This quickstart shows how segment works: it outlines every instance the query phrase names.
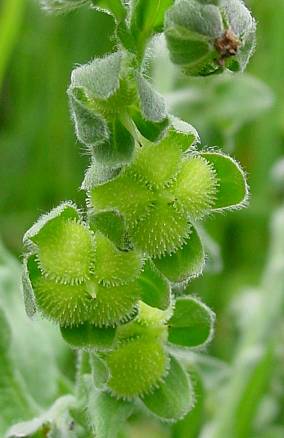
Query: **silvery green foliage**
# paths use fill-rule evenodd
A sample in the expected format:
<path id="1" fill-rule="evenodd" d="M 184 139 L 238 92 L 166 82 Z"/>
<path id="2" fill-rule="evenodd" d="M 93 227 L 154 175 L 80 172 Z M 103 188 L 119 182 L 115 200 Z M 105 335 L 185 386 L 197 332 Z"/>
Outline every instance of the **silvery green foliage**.
<path id="1" fill-rule="evenodd" d="M 226 68 L 232 71 L 244 70 L 255 46 L 255 22 L 249 11 L 241 0 L 202 1 L 198 0 L 180 0 L 166 13 L 165 33 L 172 61 L 181 67 L 185 74 L 196 76 L 205 76 L 210 74 L 222 72 Z"/>
<path id="2" fill-rule="evenodd" d="M 78 396 L 70 414 L 72 418 L 86 429 L 86 434 L 95 431 L 97 438 L 113 437 L 119 430 L 120 421 L 125 421 L 138 406 L 164 421 L 176 421 L 184 417 L 194 406 L 194 392 L 190 376 L 180 360 L 180 353 L 206 346 L 213 336 L 215 314 L 196 297 L 182 295 L 190 279 L 201 274 L 205 263 L 205 248 L 197 226 L 207 215 L 243 207 L 247 203 L 248 189 L 244 173 L 238 163 L 220 151 L 211 149 L 198 151 L 196 145 L 200 141 L 197 131 L 190 125 L 170 115 L 161 95 L 156 92 L 144 70 L 145 50 L 153 35 L 162 32 L 165 12 L 170 7 L 166 20 L 166 33 L 173 58 L 181 56 L 182 64 L 196 65 L 196 46 L 206 48 L 206 63 L 210 58 L 210 67 L 220 69 L 227 60 L 227 51 L 216 61 L 210 52 L 223 42 L 218 40 L 230 31 L 240 42 L 240 52 L 235 54 L 234 61 L 243 67 L 246 62 L 243 47 L 255 25 L 243 3 L 231 0 L 212 3 L 181 0 L 174 5 L 171 0 L 156 2 L 137 0 L 131 2 L 102 0 L 93 4 L 105 7 L 116 17 L 117 50 L 100 59 L 96 59 L 73 70 L 68 95 L 77 138 L 87 149 L 92 159 L 82 186 L 87 196 L 87 211 L 83 212 L 70 202 L 66 202 L 40 218 L 24 237 L 25 251 L 23 281 L 26 308 L 29 316 L 40 315 L 56 323 L 64 340 L 73 348 L 80 351 L 78 366 Z M 68 11 L 88 1 L 44 1 L 44 7 L 56 11 Z M 58 424 L 52 424 L 51 436 L 58 436 Z M 195 70 L 195 74 L 204 74 L 204 68 Z"/>

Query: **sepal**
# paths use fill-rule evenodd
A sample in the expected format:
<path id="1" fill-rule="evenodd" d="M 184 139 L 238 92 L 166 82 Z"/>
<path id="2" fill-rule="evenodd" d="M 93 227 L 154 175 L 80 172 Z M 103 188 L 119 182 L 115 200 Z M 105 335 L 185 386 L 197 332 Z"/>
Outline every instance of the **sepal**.
<path id="1" fill-rule="evenodd" d="M 116 332 L 115 328 L 101 328 L 87 322 L 75 327 L 61 327 L 61 334 L 63 338 L 71 347 L 76 348 L 101 351 L 105 351 L 110 350 L 113 344 Z"/>
<path id="2" fill-rule="evenodd" d="M 160 94 L 155 91 L 149 81 L 141 74 L 137 73 L 136 77 L 137 91 L 137 106 L 131 110 L 131 114 L 132 118 L 141 134 L 147 139 L 151 141 L 157 141 L 161 136 L 167 127 L 169 122 L 168 115 L 164 99 Z"/>
<path id="3" fill-rule="evenodd" d="M 141 300 L 148 305 L 162 310 L 166 310 L 170 306 L 171 302 L 171 291 L 169 283 L 163 275 L 159 272 L 151 261 L 147 261 L 144 266 L 143 273 L 139 276 L 138 280 L 141 290 Z"/>
<path id="4" fill-rule="evenodd" d="M 174 311 L 172 316 L 168 323 L 169 329 L 169 343 L 181 347 L 188 348 L 203 347 L 211 341 L 214 331 L 215 315 L 209 307 L 194 297 L 190 296 L 177 298 Z"/>
<path id="5" fill-rule="evenodd" d="M 201 240 L 195 228 L 192 227 L 190 236 L 186 241 L 183 246 L 173 253 L 164 255 L 158 259 L 153 260 L 156 266 L 164 275 L 167 279 L 173 283 L 179 283 L 187 281 L 193 277 L 197 277 L 202 273 L 205 263 L 205 254 Z"/>
<path id="6" fill-rule="evenodd" d="M 149 412 L 163 421 L 174 422 L 183 418 L 194 406 L 194 398 L 193 389 L 189 377 L 177 359 L 172 356 L 170 358 L 170 364 L 168 373 L 164 378 L 162 383 L 152 392 L 143 396 L 142 399 L 143 403 Z"/>
<path id="7" fill-rule="evenodd" d="M 241 208 L 246 205 L 248 198 L 249 191 L 244 172 L 239 164 L 234 159 L 229 156 L 219 152 L 212 152 L 208 151 L 201 154 L 214 169 L 218 182 L 217 191 L 213 209 L 219 211 L 230 209 Z"/>

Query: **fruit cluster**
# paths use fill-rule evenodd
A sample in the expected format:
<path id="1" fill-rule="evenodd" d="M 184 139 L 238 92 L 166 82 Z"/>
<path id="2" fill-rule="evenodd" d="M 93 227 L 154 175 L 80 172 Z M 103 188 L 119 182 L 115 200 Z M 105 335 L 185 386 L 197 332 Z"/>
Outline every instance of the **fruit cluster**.
<path id="1" fill-rule="evenodd" d="M 127 50 L 123 45 L 127 39 L 126 30 L 117 52 L 74 69 L 68 92 L 73 119 L 77 136 L 91 154 L 91 163 L 82 185 L 87 195 L 87 210 L 84 215 L 72 202 L 66 202 L 40 218 L 24 237 L 25 253 L 23 281 L 27 313 L 32 317 L 36 311 L 59 325 L 63 338 L 74 348 L 88 351 L 93 361 L 97 361 L 106 369 L 103 389 L 119 399 L 139 399 L 155 415 L 167 420 L 178 420 L 190 410 L 194 399 L 190 379 L 174 351 L 203 346 L 212 338 L 214 315 L 199 299 L 180 293 L 191 278 L 201 274 L 205 260 L 204 249 L 198 231 L 198 223 L 211 213 L 245 206 L 248 191 L 244 174 L 239 165 L 233 159 L 217 150 L 200 148 L 198 134 L 192 126 L 168 114 L 162 97 L 154 91 L 133 51 L 133 47 L 142 48 L 140 39 Z M 243 3 L 223 0 L 218 6 L 196 1 L 182 0 L 168 10 L 165 27 L 168 43 L 174 62 L 184 49 L 185 39 L 188 56 L 195 65 L 194 73 L 211 72 L 222 64 L 214 58 L 224 31 L 230 28 L 233 4 L 238 4 L 243 12 Z M 249 16 L 245 13 L 241 16 L 246 26 L 241 26 L 240 21 L 233 20 L 233 29 L 241 43 L 249 32 Z M 45 1 L 47 5 L 80 6 L 83 1 L 56 1 Z M 201 58 L 194 47 L 197 43 L 207 48 Z M 137 18 L 130 17 L 124 26 L 138 26 Z M 134 3 L 131 14 L 139 13 L 140 1 Z M 186 66 L 186 71 L 192 73 L 192 68 L 179 58 L 178 63 Z M 214 26 L 215 50 L 211 39 Z"/>

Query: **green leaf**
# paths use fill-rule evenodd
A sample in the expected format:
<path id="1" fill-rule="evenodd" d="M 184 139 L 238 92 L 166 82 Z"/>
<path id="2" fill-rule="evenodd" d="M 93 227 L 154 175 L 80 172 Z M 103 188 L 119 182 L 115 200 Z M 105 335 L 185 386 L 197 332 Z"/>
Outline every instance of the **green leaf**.
<path id="1" fill-rule="evenodd" d="M 132 0 L 132 13 L 130 21 L 130 28 L 132 33 L 137 36 L 138 40 L 147 39 L 152 33 L 157 32 L 161 32 L 163 28 L 164 18 L 165 13 L 168 8 L 173 4 L 173 0 L 159 0 L 155 1 L 143 0 Z"/>
<path id="2" fill-rule="evenodd" d="M 33 317 L 36 313 L 37 309 L 36 308 L 36 303 L 33 288 L 30 277 L 34 275 L 29 272 L 31 270 L 33 266 L 28 267 L 28 259 L 29 258 L 25 257 L 23 263 L 22 283 L 23 287 L 24 302 L 25 306 L 26 313 L 29 318 L 33 318 Z"/>
<path id="3" fill-rule="evenodd" d="M 221 153 L 215 152 L 205 152 L 201 154 L 208 162 L 212 164 L 215 170 L 219 185 L 218 186 L 215 204 L 214 203 L 214 208 L 218 210 L 236 208 L 244 206 L 248 198 L 248 188 L 244 173 L 239 164 L 232 158 Z"/>
<path id="4" fill-rule="evenodd" d="M 205 389 L 203 385 L 201 377 L 196 370 L 190 369 L 190 375 L 192 384 L 196 398 L 193 409 L 180 421 L 173 425 L 172 430 L 173 438 L 198 438 L 201 432 L 205 416 Z"/>
<path id="5" fill-rule="evenodd" d="M 78 140 L 82 143 L 90 147 L 105 142 L 110 141 L 110 135 L 106 121 L 96 112 L 89 105 L 83 88 L 77 87 L 71 87 L 68 91 L 70 105 L 72 117 L 74 122 L 75 130 Z"/>
<path id="6" fill-rule="evenodd" d="M 145 119 L 139 110 L 132 110 L 131 115 L 134 122 L 140 133 L 147 139 L 153 142 L 157 141 L 163 134 L 168 125 L 168 120 L 167 118 L 160 122 L 156 122 L 156 123 Z"/>
<path id="7" fill-rule="evenodd" d="M 114 168 L 110 167 L 98 162 L 93 158 L 91 164 L 87 170 L 83 181 L 81 185 L 81 189 L 88 192 L 92 190 L 91 189 L 112 179 L 119 174 L 120 170 L 119 168 Z"/>
<path id="8" fill-rule="evenodd" d="M 220 66 L 213 60 L 218 56 L 213 43 L 216 38 L 221 36 L 224 29 L 221 14 L 217 7 L 213 5 L 201 5 L 198 1 L 192 0 L 182 0 L 168 11 L 165 22 L 165 33 L 172 62 L 182 67 L 185 72 L 190 75 L 204 75 L 220 70 Z"/>
<path id="9" fill-rule="evenodd" d="M 107 368 L 107 366 L 104 360 L 97 354 L 92 353 L 91 355 L 90 353 L 90 364 L 91 364 L 93 380 L 94 384 L 97 389 L 105 389 L 106 384 L 109 378 L 109 372 Z"/>
<path id="10" fill-rule="evenodd" d="M 169 371 L 163 382 L 151 393 L 143 397 L 143 402 L 150 412 L 162 420 L 169 421 L 176 421 L 182 418 L 192 409 L 194 402 L 193 390 L 188 376 L 178 361 L 174 357 L 170 357 L 170 366 Z"/>
<path id="11" fill-rule="evenodd" d="M 68 413 L 69 408 L 70 408 L 74 405 L 75 401 L 74 396 L 65 396 L 56 400 L 54 404 L 45 412 L 39 416 L 29 421 L 27 421 L 16 424 L 10 428 L 5 437 L 5 438 L 28 437 L 33 436 L 38 432 L 44 433 L 44 429 L 48 424 L 48 428 L 56 427 L 59 431 L 58 437 L 62 437 L 67 436 L 71 438 L 76 438 L 75 431 L 70 431 L 70 425 L 72 420 Z M 55 435 L 51 435 L 52 437 Z"/>
<path id="12" fill-rule="evenodd" d="M 139 108 L 133 108 L 131 114 L 132 117 L 138 129 L 144 137 L 152 141 L 156 141 L 168 124 L 168 116 L 165 103 L 163 97 L 155 91 L 150 83 L 144 78 L 142 74 L 137 74 L 136 78 L 139 104 L 138 104 Z"/>
<path id="13" fill-rule="evenodd" d="M 137 76 L 137 81 L 138 91 L 142 113 L 145 120 L 157 123 L 161 122 L 166 119 L 167 115 L 166 106 L 163 97 L 155 91 L 150 83 L 139 73 Z"/>
<path id="14" fill-rule="evenodd" d="M 12 341 L 10 344 L 10 351 L 13 358 L 13 365 L 8 365 L 19 375 L 19 379 L 24 380 L 25 384 L 24 389 L 27 398 L 32 397 L 38 404 L 44 408 L 50 405 L 64 390 L 62 385 L 63 381 L 69 383 L 67 375 L 70 375 L 73 366 L 70 354 L 70 350 L 58 334 L 58 329 L 52 324 L 47 321 L 40 320 L 32 321 L 28 318 L 25 312 L 21 288 L 21 277 L 22 269 L 18 262 L 4 250 L 0 243 L 0 304 L 5 310 L 12 334 Z M 32 411 L 29 416 L 24 416 L 17 414 L 16 410 L 17 402 L 22 403 L 20 396 L 12 395 L 5 403 L 12 408 L 14 407 L 13 422 L 32 418 L 38 412 Z M 9 383 L 8 374 L 0 372 L 4 379 L 11 389 L 14 387 L 12 383 Z M 63 376 L 61 369 L 65 363 L 68 363 L 68 372 Z M 4 396 L 4 392 L 0 391 L 0 399 Z M 0 360 L 0 363 L 4 365 L 4 361 Z"/>
<path id="15" fill-rule="evenodd" d="M 109 394 L 105 392 L 100 392 L 93 390 L 90 393 L 88 408 L 88 412 L 91 424 L 92 424 L 97 438 L 116 438 L 120 429 L 124 424 L 128 417 L 132 414 L 133 408 L 133 404 L 122 400 L 118 400 L 114 398 Z"/>
<path id="16" fill-rule="evenodd" d="M 210 342 L 213 335 L 215 318 L 214 313 L 207 306 L 197 299 L 190 296 L 177 298 L 173 315 L 169 321 L 169 342 L 183 347 L 200 347 L 205 345 Z"/>
<path id="17" fill-rule="evenodd" d="M 163 141 L 170 143 L 174 146 L 178 146 L 185 152 L 193 145 L 200 142 L 198 133 L 194 127 L 188 123 L 175 117 L 171 116 L 170 120 L 170 124 L 166 133 L 163 139 Z"/>
<path id="18" fill-rule="evenodd" d="M 4 311 L 0 307 L 0 391 L 0 410 L 1 414 L 0 431 L 1 436 L 4 436 L 7 429 L 10 426 L 16 421 L 23 420 L 33 416 L 36 412 L 36 406 L 28 394 L 23 380 L 16 369 L 14 362 L 11 355 L 10 347 L 12 340 L 12 335 L 10 327 Z"/>
<path id="19" fill-rule="evenodd" d="M 92 0 L 93 4 L 99 6 L 99 8 L 102 8 L 107 10 L 112 13 L 112 14 L 116 19 L 118 23 L 126 17 L 127 10 L 123 0 Z"/>
<path id="20" fill-rule="evenodd" d="M 154 261 L 158 269 L 173 283 L 178 283 L 197 276 L 201 274 L 205 263 L 205 256 L 201 240 L 195 228 L 192 226 L 192 231 L 188 239 L 182 247 L 172 254 L 168 254 Z"/>
<path id="21" fill-rule="evenodd" d="M 65 341 L 73 347 L 78 348 L 85 348 L 89 349 L 102 350 L 102 351 L 110 349 L 113 343 L 115 335 L 115 328 L 100 328 L 88 323 L 81 324 L 83 325 L 72 327 L 61 327 L 61 333 Z"/>
<path id="22" fill-rule="evenodd" d="M 108 166 L 117 167 L 123 164 L 130 162 L 134 151 L 135 144 L 134 139 L 128 131 L 117 118 L 109 124 L 109 139 L 96 143 L 92 149 L 92 153 L 96 160 Z"/>
<path id="23" fill-rule="evenodd" d="M 141 300 L 150 306 L 164 310 L 165 310 L 169 307 L 171 298 L 170 293 L 170 287 L 167 281 L 149 260 L 144 266 L 143 272 L 138 279 L 138 282 L 141 288 Z"/>
<path id="24" fill-rule="evenodd" d="M 77 88 L 82 88 L 89 99 L 101 99 L 106 100 L 112 96 L 118 89 L 120 84 L 120 78 L 122 63 L 122 52 L 115 52 L 101 59 L 95 59 L 88 64 L 78 67 L 72 72 L 70 89 Z"/>
<path id="25" fill-rule="evenodd" d="M 132 68 L 131 67 L 132 59 L 130 55 L 125 55 L 119 51 L 102 58 L 97 58 L 88 64 L 78 67 L 72 72 L 71 83 L 68 92 L 72 114 L 78 139 L 87 146 L 90 151 L 96 153 L 98 159 L 105 161 L 109 164 L 120 162 L 126 162 L 130 159 L 133 147 L 133 141 L 131 137 L 124 127 L 116 119 L 128 106 L 134 102 L 137 93 L 134 87 L 133 80 L 130 80 Z"/>

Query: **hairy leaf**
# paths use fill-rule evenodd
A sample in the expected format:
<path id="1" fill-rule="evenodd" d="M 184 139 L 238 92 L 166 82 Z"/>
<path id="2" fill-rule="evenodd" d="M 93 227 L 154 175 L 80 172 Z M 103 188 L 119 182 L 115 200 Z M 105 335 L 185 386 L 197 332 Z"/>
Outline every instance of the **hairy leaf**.
<path id="1" fill-rule="evenodd" d="M 192 409 L 194 401 L 193 392 L 189 378 L 184 370 L 177 360 L 173 356 L 170 359 L 170 367 L 167 375 L 157 389 L 143 397 L 143 403 L 151 413 L 163 420 L 172 421 L 176 421 L 182 418 Z"/>
<path id="2" fill-rule="evenodd" d="M 147 262 L 144 266 L 143 273 L 139 276 L 138 281 L 141 288 L 141 300 L 147 304 L 153 307 L 165 310 L 169 307 L 170 303 L 170 287 L 168 283 L 164 277 L 160 273 L 151 262 Z"/>
<path id="3" fill-rule="evenodd" d="M 99 350 L 106 350 L 110 349 L 113 343 L 115 335 L 115 328 L 100 328 L 88 323 L 83 324 L 75 327 L 61 327 L 61 333 L 65 341 L 73 347 L 78 348 L 87 348 Z"/>
<path id="4" fill-rule="evenodd" d="M 214 209 L 222 209 L 238 207 L 242 207 L 247 200 L 248 194 L 248 189 L 244 173 L 239 164 L 230 157 L 216 152 L 206 152 L 201 155 L 212 165 L 216 173 L 218 184 L 216 199 L 214 205 Z"/>
<path id="5" fill-rule="evenodd" d="M 192 226 L 191 234 L 183 246 L 175 252 L 169 255 L 165 255 L 154 261 L 158 269 L 173 283 L 178 283 L 201 274 L 205 263 L 205 256 L 201 240 L 197 233 L 196 229 Z"/>
<path id="6" fill-rule="evenodd" d="M 96 391 L 91 391 L 90 394 L 88 406 L 88 414 L 90 421 L 93 426 L 97 438 L 112 438 L 116 437 L 121 427 L 125 421 L 133 412 L 133 404 L 122 400 L 118 400 L 111 396 L 109 393 Z"/>
<path id="7" fill-rule="evenodd" d="M 213 334 L 215 317 L 214 313 L 204 304 L 194 297 L 186 296 L 187 297 L 177 298 L 173 315 L 169 321 L 169 342 L 183 347 L 192 347 L 203 346 L 211 340 Z"/>

